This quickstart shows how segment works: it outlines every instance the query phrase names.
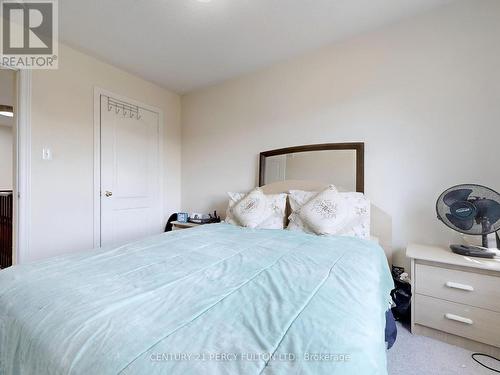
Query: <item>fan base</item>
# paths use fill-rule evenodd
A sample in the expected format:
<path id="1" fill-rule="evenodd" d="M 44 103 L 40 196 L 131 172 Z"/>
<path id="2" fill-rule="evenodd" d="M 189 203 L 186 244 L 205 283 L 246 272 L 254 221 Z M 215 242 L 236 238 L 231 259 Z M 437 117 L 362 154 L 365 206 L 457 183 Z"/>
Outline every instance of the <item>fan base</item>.
<path id="1" fill-rule="evenodd" d="M 487 258 L 491 259 L 496 256 L 496 252 L 484 247 L 464 245 L 451 245 L 450 248 L 454 253 L 466 256 L 474 257 Z"/>

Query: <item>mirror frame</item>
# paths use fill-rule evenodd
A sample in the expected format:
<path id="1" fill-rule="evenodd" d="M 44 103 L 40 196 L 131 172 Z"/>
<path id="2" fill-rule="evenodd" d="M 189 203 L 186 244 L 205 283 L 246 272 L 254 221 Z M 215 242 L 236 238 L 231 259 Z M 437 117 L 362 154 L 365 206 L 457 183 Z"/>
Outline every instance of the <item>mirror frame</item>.
<path id="1" fill-rule="evenodd" d="M 266 158 L 271 156 L 284 155 L 293 153 L 317 151 L 338 150 L 354 150 L 356 153 L 356 191 L 359 192 L 364 193 L 364 142 L 353 142 L 349 143 L 332 143 L 308 145 L 290 147 L 266 151 L 260 153 L 259 174 L 259 186 L 263 186 L 265 183 L 264 179 L 265 173 Z"/>

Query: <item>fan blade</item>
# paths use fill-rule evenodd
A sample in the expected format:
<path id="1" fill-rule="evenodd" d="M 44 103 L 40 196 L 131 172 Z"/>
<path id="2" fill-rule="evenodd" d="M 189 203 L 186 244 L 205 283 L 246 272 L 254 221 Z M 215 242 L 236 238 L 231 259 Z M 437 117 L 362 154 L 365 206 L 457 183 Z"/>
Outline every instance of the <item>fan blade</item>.
<path id="1" fill-rule="evenodd" d="M 473 227 L 474 223 L 474 219 L 462 220 L 461 220 L 450 214 L 446 214 L 447 219 L 455 226 L 460 229 L 463 230 L 469 230 Z"/>
<path id="2" fill-rule="evenodd" d="M 450 192 L 445 195 L 443 199 L 444 203 L 448 206 L 450 206 L 454 203 L 458 201 L 467 201 L 468 197 L 472 193 L 472 189 L 458 189 Z"/>
<path id="3" fill-rule="evenodd" d="M 479 199 L 473 203 L 478 208 L 477 218 L 483 218 L 481 217 L 487 218 L 490 224 L 494 225 L 500 218 L 500 203 L 490 199 Z"/>

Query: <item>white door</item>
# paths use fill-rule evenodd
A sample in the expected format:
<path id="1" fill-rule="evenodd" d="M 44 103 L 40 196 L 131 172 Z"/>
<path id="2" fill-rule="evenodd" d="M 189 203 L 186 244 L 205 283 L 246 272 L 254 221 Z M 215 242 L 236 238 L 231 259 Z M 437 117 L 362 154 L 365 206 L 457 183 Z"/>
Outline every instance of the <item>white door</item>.
<path id="1" fill-rule="evenodd" d="M 101 128 L 101 169 L 101 195 L 100 199 L 101 207 L 101 246 L 119 244 L 160 232 L 162 228 L 162 215 L 160 193 L 159 147 L 160 131 L 159 114 L 152 111 L 131 105 L 127 107 L 126 103 L 101 95 L 100 100 Z"/>

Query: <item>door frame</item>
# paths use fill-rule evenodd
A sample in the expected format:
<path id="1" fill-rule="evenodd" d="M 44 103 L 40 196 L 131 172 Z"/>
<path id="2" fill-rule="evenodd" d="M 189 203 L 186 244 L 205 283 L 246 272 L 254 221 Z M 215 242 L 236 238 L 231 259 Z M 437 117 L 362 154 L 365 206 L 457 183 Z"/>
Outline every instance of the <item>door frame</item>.
<path id="1" fill-rule="evenodd" d="M 0 64 L 0 68 L 16 72 L 16 113 L 13 138 L 14 155 L 13 166 L 13 228 L 12 265 L 23 263 L 27 258 L 30 244 L 31 222 L 31 107 L 32 77 L 31 70 L 23 69 L 17 69 Z"/>
<path id="2" fill-rule="evenodd" d="M 17 70 L 17 96 L 18 114 L 16 124 L 15 137 L 16 159 L 15 166 L 14 209 L 14 228 L 13 264 L 18 264 L 23 262 L 27 259 L 30 247 L 31 231 L 31 133 L 31 106 L 32 84 L 32 75 L 30 70 Z"/>
<path id="3" fill-rule="evenodd" d="M 93 244 L 95 249 L 101 246 L 101 152 L 101 103 L 100 99 L 102 95 L 114 98 L 118 100 L 123 101 L 158 114 L 158 119 L 159 123 L 158 156 L 159 195 L 160 215 L 159 220 L 164 220 L 164 150 L 164 114 L 162 109 L 138 101 L 94 85 L 94 157 L 93 192 Z"/>

